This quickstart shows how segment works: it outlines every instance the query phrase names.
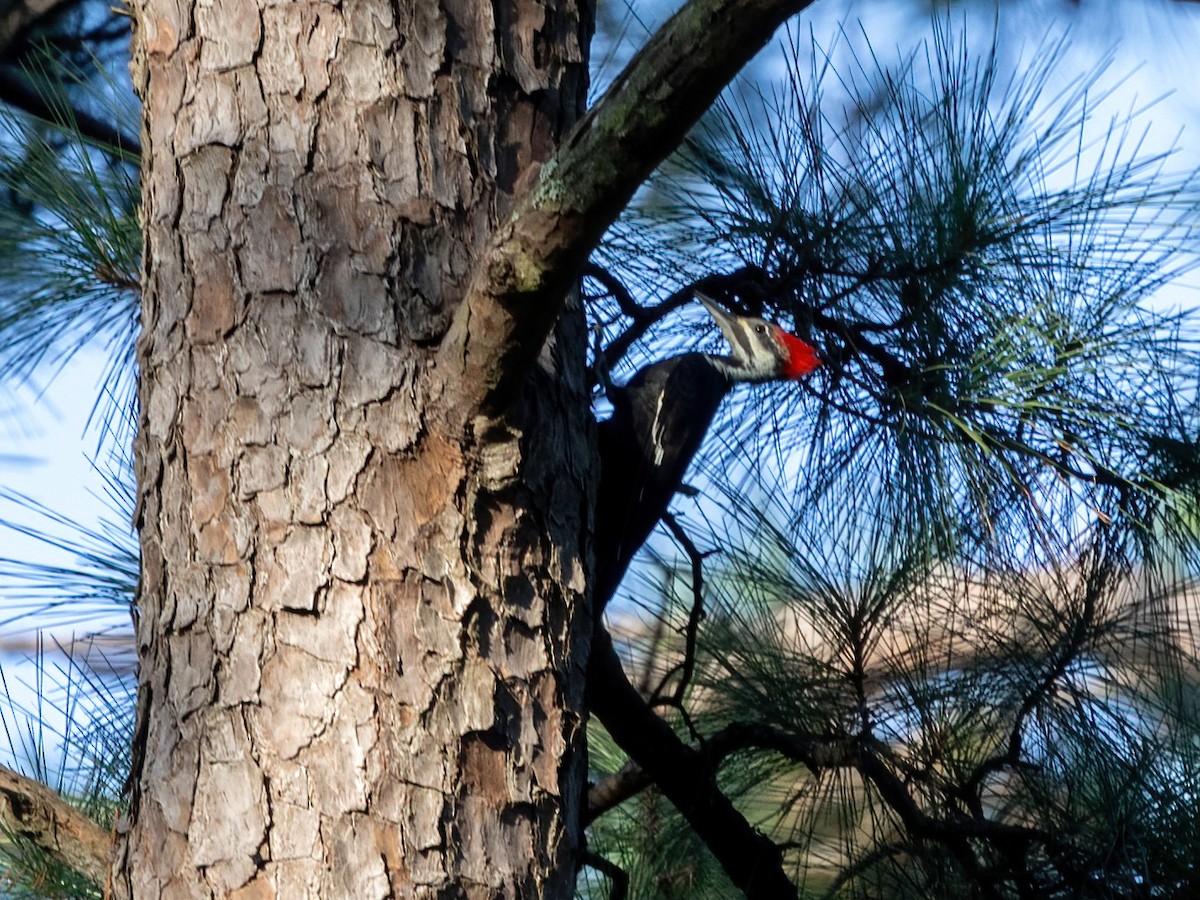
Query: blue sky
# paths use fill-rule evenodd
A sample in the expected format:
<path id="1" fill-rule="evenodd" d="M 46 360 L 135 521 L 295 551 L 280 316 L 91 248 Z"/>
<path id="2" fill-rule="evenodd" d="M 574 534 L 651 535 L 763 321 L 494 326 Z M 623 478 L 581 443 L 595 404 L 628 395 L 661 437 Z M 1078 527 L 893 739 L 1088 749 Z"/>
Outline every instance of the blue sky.
<path id="1" fill-rule="evenodd" d="M 1106 82 L 1122 84 L 1097 118 L 1118 117 L 1149 105 L 1143 119 L 1150 127 L 1147 151 L 1179 145 L 1178 168 L 1200 165 L 1200 88 L 1194 50 L 1200 37 L 1200 7 L 1171 0 L 1054 2 L 1004 3 L 1004 13 L 996 20 L 986 4 L 962 3 L 953 15 L 964 17 L 969 31 L 982 42 L 990 40 L 992 23 L 998 22 L 1002 53 L 1014 60 L 1028 59 L 1047 35 L 1070 28 L 1068 49 L 1060 69 L 1065 74 L 1089 70 L 1111 53 Z M 103 372 L 104 356 L 100 349 L 78 352 L 61 371 L 39 371 L 34 384 L 0 406 L 0 490 L 20 492 L 52 510 L 68 513 L 73 521 L 89 529 L 114 516 L 104 500 L 104 481 L 91 465 L 97 446 L 97 430 L 86 428 Z M 920 3 L 870 2 L 826 2 L 819 0 L 793 26 L 812 33 L 828 47 L 841 27 L 846 30 L 842 41 L 864 46 L 863 32 L 881 57 L 905 49 L 929 33 L 928 7 Z M 21 535 L 0 531 L 0 555 L 61 562 L 63 554 Z M 628 20 L 625 35 L 634 43 L 669 12 L 668 5 L 639 4 L 637 20 Z M 1162 295 L 1163 305 L 1191 307 L 1200 301 L 1200 282 L 1192 278 Z M 32 525 L 45 524 L 16 505 L 0 501 L 0 518 Z M 610 60 L 597 81 L 607 80 L 627 54 L 597 52 L 597 58 Z M 771 69 L 769 50 L 757 69 L 767 75 Z M 618 4 L 614 16 L 620 20 L 629 14 Z"/>
<path id="2" fill-rule="evenodd" d="M 1047 33 L 1070 26 L 1072 31 L 1063 73 L 1085 71 L 1111 52 L 1110 81 L 1124 80 L 1100 115 L 1117 117 L 1156 101 L 1144 119 L 1153 125 L 1148 151 L 1179 144 L 1178 169 L 1200 165 L 1200 89 L 1194 48 L 1200 44 L 1200 4 L 1146 0 L 1006 3 L 999 23 L 1002 50 L 1015 60 L 1027 57 Z M 34 386 L 17 394 L 18 410 L 8 410 L 8 395 L 0 395 L 0 490 L 18 492 L 53 510 L 68 513 L 73 522 L 92 530 L 115 515 L 104 500 L 105 484 L 90 462 L 97 445 L 97 433 L 86 428 L 106 360 L 98 349 L 78 352 L 60 372 L 39 372 Z M 848 40 L 858 41 L 857 18 L 881 57 L 891 51 L 903 36 L 905 48 L 928 33 L 928 6 L 880 0 L 835 3 L 819 0 L 796 24 L 827 44 L 841 24 L 847 28 Z M 0 556 L 69 564 L 63 553 L 8 530 L 0 531 Z M 962 7 L 974 34 L 988 41 L 993 18 L 982 4 Z M 1192 307 L 1200 300 L 1195 279 L 1163 294 L 1164 305 Z M 38 527 L 46 523 L 12 502 L 0 501 L 0 518 Z M 26 636 L 36 621 L 0 625 L 0 648 L 8 638 Z M 634 22 L 628 29 L 629 38 L 640 42 L 643 30 Z M 650 25 L 665 16 L 662 9 L 641 16 Z M 128 622 L 127 615 L 114 610 L 114 623 Z M 764 72 L 770 69 L 770 60 L 760 63 Z M 69 639 L 70 629 L 58 635 Z"/>

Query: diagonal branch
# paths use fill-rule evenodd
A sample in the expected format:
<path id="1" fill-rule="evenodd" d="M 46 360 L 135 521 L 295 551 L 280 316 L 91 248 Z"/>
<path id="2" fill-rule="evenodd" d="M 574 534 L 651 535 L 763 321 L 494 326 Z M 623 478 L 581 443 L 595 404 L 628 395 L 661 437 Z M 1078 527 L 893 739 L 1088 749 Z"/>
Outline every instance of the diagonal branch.
<path id="1" fill-rule="evenodd" d="M 106 152 L 130 162 L 138 161 L 141 154 L 140 140 L 126 133 L 113 123 L 95 116 L 82 109 L 69 106 L 63 97 L 49 98 L 30 84 L 27 78 L 5 67 L 0 73 L 0 101 L 51 124 L 68 135 L 74 132 Z"/>
<path id="2" fill-rule="evenodd" d="M 679 811 L 722 866 L 729 879 L 749 898 L 795 898 L 798 892 L 785 873 L 780 848 L 751 825 L 715 783 L 711 765 L 706 756 L 685 744 L 664 720 L 651 710 L 629 681 L 606 629 L 598 626 L 593 642 L 588 677 L 588 700 L 591 711 L 598 717 L 617 744 L 630 756 Z"/>
<path id="3" fill-rule="evenodd" d="M 458 412 L 462 422 L 479 410 L 494 414 L 507 408 L 550 331 L 589 253 L 654 168 L 671 152 L 734 76 L 767 42 L 782 22 L 808 5 L 812 0 L 691 0 L 651 38 L 596 105 L 576 125 L 518 203 L 510 219 L 498 229 L 478 263 L 474 279 L 441 346 L 439 364 L 459 380 L 464 404 Z"/>
<path id="4" fill-rule="evenodd" d="M 60 862 L 83 875 L 97 885 L 103 886 L 106 882 L 110 864 L 111 841 L 108 833 L 83 813 L 65 801 L 49 788 L 6 767 L 0 765 L 0 821 L 4 828 L 43 849 Z"/>
<path id="5" fill-rule="evenodd" d="M 857 742 L 854 738 L 789 731 L 761 722 L 733 722 L 712 735 L 705 741 L 702 754 L 713 778 L 725 759 L 733 754 L 750 749 L 770 750 L 804 765 L 813 773 L 819 773 L 827 769 L 857 766 L 860 754 Z M 633 761 L 617 772 L 598 782 L 589 790 L 585 824 L 589 824 L 597 818 L 654 783 L 649 775 Z"/>
<path id="6" fill-rule="evenodd" d="M 585 851 L 582 855 L 581 863 L 596 870 L 608 878 L 612 885 L 608 900 L 625 900 L 628 894 L 629 880 L 628 874 L 616 864 L 590 851 Z"/>

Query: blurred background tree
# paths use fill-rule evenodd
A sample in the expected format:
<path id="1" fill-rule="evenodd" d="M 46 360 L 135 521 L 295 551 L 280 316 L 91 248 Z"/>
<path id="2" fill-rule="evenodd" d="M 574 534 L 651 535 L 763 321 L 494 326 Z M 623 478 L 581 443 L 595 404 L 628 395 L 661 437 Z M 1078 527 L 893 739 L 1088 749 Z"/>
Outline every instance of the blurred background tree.
<path id="1" fill-rule="evenodd" d="M 785 324 L 821 348 L 828 363 L 813 382 L 741 391 L 727 403 L 693 471 L 694 496 L 681 497 L 608 612 L 637 687 L 710 765 L 717 784 L 780 849 L 802 897 L 1179 897 L 1196 886 L 1200 839 L 1193 795 L 1200 771 L 1194 624 L 1198 429 L 1194 319 L 1154 302 L 1194 268 L 1195 175 L 1173 147 L 1147 140 L 1155 109 L 1110 114 L 1128 86 L 1101 65 L 1082 74 L 1066 62 L 1068 40 L 1000 41 L 1010 9 L 980 15 L 938 14 L 902 49 L 849 19 L 825 42 L 795 26 L 660 170 L 594 256 L 585 286 L 602 366 L 618 373 L 716 339 L 690 302 L 694 287 Z M 51 563 L 1 554 L 5 629 L 14 636 L 45 629 L 26 688 L 6 678 L 9 764 L 48 784 L 107 828 L 120 803 L 133 718 L 128 617 L 138 578 L 127 445 L 135 419 L 131 346 L 137 331 L 137 143 L 121 70 L 127 20 L 89 3 L 13 4 L 0 22 L 1 85 L 0 350 L 9 398 L 98 341 L 109 357 L 93 417 L 112 520 L 80 530 L 70 509 L 46 510 L 25 491 L 6 489 L 5 501 L 29 516 L 9 525 L 58 551 Z M 589 856 L 578 885 L 581 896 L 726 897 L 733 891 L 715 860 L 641 771 L 592 723 Z M 12 896 L 99 896 L 103 891 L 11 824 L 2 883 Z M 601 83 L 660 10 L 602 5 Z"/>

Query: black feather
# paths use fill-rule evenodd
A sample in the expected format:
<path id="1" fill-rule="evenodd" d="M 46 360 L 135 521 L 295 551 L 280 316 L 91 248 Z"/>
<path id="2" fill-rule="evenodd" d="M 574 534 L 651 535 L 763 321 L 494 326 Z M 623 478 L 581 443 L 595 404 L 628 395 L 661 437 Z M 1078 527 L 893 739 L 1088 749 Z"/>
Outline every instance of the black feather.
<path id="1" fill-rule="evenodd" d="M 593 601 L 597 619 L 615 591 L 633 557 L 664 514 L 702 442 L 720 404 L 732 385 L 730 378 L 705 354 L 687 353 L 642 368 L 613 398 L 614 415 L 597 427 L 601 472 L 595 524 L 595 574 Z"/>

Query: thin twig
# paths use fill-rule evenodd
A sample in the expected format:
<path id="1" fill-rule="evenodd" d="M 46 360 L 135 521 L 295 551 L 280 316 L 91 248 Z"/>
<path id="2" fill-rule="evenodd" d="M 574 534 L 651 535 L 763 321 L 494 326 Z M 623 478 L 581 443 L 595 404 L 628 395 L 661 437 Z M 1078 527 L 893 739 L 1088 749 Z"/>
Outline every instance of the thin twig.
<path id="1" fill-rule="evenodd" d="M 585 266 L 582 273 L 583 277 L 592 279 L 600 283 L 608 294 L 614 298 L 622 314 L 636 321 L 652 315 L 652 310 L 639 305 L 625 284 L 613 274 L 603 267 L 590 260 Z"/>
<path id="2" fill-rule="evenodd" d="M 651 705 L 655 705 L 665 700 L 662 696 L 668 682 L 677 672 L 681 675 L 668 703 L 681 709 L 685 693 L 693 678 L 695 669 L 699 626 L 705 616 L 703 594 L 704 583 L 703 574 L 703 560 L 711 555 L 713 551 L 701 552 L 687 534 L 672 513 L 665 511 L 661 520 L 671 532 L 689 557 L 692 573 L 692 603 L 684 630 L 685 643 L 683 659 L 664 674 L 659 684 L 651 695 Z"/>
<path id="3" fill-rule="evenodd" d="M 739 292 L 751 286 L 760 288 L 764 276 L 762 270 L 756 266 L 745 266 L 730 273 L 718 273 L 705 276 L 676 291 L 660 302 L 651 306 L 637 306 L 638 316 L 630 316 L 634 322 L 610 342 L 604 351 L 605 363 L 610 369 L 618 363 L 632 347 L 639 340 L 648 332 L 651 327 L 671 313 L 691 303 L 696 292 L 722 294 Z"/>
<path id="4" fill-rule="evenodd" d="M 609 895 L 610 900 L 625 900 L 628 893 L 629 879 L 626 872 L 614 863 L 591 851 L 585 850 L 580 857 L 583 864 L 599 872 L 609 879 L 612 884 L 612 889 Z"/>

